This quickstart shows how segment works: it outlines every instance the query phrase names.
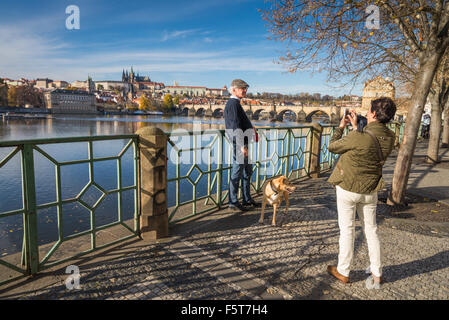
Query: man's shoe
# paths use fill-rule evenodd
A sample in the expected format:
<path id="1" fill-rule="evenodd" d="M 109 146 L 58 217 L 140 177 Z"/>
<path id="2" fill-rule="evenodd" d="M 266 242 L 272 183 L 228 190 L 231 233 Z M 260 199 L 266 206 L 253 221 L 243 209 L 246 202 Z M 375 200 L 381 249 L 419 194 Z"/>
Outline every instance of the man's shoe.
<path id="1" fill-rule="evenodd" d="M 335 266 L 328 266 L 327 268 L 327 272 L 336 278 L 341 282 L 345 284 L 349 282 L 349 277 L 344 276 L 340 274 Z"/>
<path id="2" fill-rule="evenodd" d="M 229 211 L 236 212 L 244 212 L 248 211 L 248 209 L 244 207 L 239 203 L 236 204 L 229 204 L 229 207 L 227 207 L 231 210 Z"/>
<path id="3" fill-rule="evenodd" d="M 244 201 L 243 206 L 250 206 L 256 208 L 262 207 L 261 206 L 261 204 L 256 202 L 255 201 L 251 199 L 249 202 L 245 202 Z"/>

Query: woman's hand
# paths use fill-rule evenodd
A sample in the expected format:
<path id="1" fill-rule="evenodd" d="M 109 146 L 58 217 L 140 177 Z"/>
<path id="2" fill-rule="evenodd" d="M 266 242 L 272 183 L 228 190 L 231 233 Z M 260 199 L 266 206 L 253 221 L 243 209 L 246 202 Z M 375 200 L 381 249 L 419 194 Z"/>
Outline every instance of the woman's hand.
<path id="1" fill-rule="evenodd" d="M 341 120 L 339 126 L 339 128 L 343 129 L 346 128 L 346 127 L 350 122 L 348 118 L 348 116 L 344 116 Z"/>
<path id="2" fill-rule="evenodd" d="M 351 124 L 354 130 L 355 129 L 357 128 L 357 114 L 355 110 L 354 109 L 349 112 L 347 117 Z"/>

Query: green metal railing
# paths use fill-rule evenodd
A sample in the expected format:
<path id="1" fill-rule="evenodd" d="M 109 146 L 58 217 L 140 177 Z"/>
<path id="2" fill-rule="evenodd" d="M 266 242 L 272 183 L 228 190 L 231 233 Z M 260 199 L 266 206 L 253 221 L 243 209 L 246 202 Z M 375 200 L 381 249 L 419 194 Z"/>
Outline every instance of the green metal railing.
<path id="1" fill-rule="evenodd" d="M 338 155 L 333 153 L 329 152 L 328 147 L 330 143 L 330 141 L 334 133 L 336 127 L 334 126 L 328 125 L 324 125 L 323 127 L 322 125 L 323 130 L 321 134 L 320 155 L 320 166 L 321 170 L 326 170 L 332 168 L 333 165 L 338 158 Z M 345 134 L 347 134 L 349 129 L 345 129 Z"/>
<path id="2" fill-rule="evenodd" d="M 168 155 L 175 165 L 169 170 L 167 181 L 169 185 L 168 199 L 175 199 L 169 206 L 169 220 L 172 224 L 204 213 L 218 210 L 223 206 L 228 193 L 228 187 L 230 180 L 231 158 L 232 154 L 229 141 L 224 130 L 205 130 L 185 133 L 166 133 L 168 140 Z M 286 175 L 291 181 L 310 175 L 311 165 L 312 125 L 292 127 L 258 127 L 259 143 L 251 143 L 249 153 L 254 165 L 251 186 L 252 193 L 259 193 L 268 179 L 274 176 Z M 334 125 L 323 125 L 320 137 L 320 149 L 319 163 L 321 171 L 331 170 L 339 156 L 328 151 L 328 146 L 335 129 Z M 182 156 L 190 153 L 190 164 L 182 164 Z M 399 143 L 402 139 L 404 123 L 399 125 L 400 131 Z M 395 132 L 396 124 L 389 124 L 390 128 Z M 197 191 L 201 189 L 208 191 L 202 194 Z M 239 196 L 241 199 L 241 188 L 239 188 Z M 344 134 L 349 133 L 348 128 Z M 183 200 L 182 195 L 187 195 Z M 204 165 L 200 164 L 203 159 Z"/>
<path id="3" fill-rule="evenodd" d="M 139 184 L 139 148 L 137 135 L 119 135 L 115 136 L 107 136 L 63 138 L 0 142 L 0 149 L 11 151 L 0 163 L 0 169 L 16 157 L 20 157 L 22 185 L 22 208 L 5 212 L 0 212 L 0 222 L 3 218 L 22 215 L 23 219 L 23 241 L 21 253 L 21 265 L 16 265 L 1 258 L 0 264 L 21 274 L 19 277 L 35 274 L 40 271 L 75 258 L 135 237 L 140 235 L 139 230 L 140 199 Z M 35 159 L 37 155 L 42 156 L 54 165 L 56 182 L 55 186 L 56 200 L 41 204 L 36 202 L 36 174 Z M 38 241 L 38 211 L 56 207 L 57 221 L 57 239 L 45 256 L 41 257 Z M 75 197 L 64 199 L 62 195 L 62 187 L 61 168 L 81 164 L 88 164 L 89 181 Z M 79 205 L 90 213 L 90 229 L 69 235 L 65 235 L 63 229 L 63 206 L 75 203 Z M 63 161 L 58 161 L 54 157 L 44 150 L 44 146 L 64 144 L 65 143 L 83 143 L 87 145 L 87 158 L 79 160 Z M 116 161 L 117 169 L 117 187 L 107 190 L 94 180 L 94 164 L 102 161 Z M 103 199 L 110 195 L 116 195 L 118 215 L 116 221 L 105 225 L 97 226 L 95 213 Z M 90 236 L 90 249 L 76 253 L 62 259 L 51 259 L 63 243 L 84 236 Z M 112 140 L 124 140 L 125 145 L 117 155 L 106 157 L 94 157 L 94 142 L 114 141 Z M 122 208 L 122 193 L 133 190 L 134 196 L 134 227 L 128 226 L 123 219 Z M 98 232 L 103 230 L 110 229 L 119 225 L 129 235 L 102 245 L 97 244 Z M 132 185 L 124 187 L 122 183 L 122 159 L 124 155 L 132 147 L 132 164 L 134 172 Z M 82 199 L 91 187 L 102 193 L 101 197 L 92 205 Z"/>
<path id="4" fill-rule="evenodd" d="M 167 181 L 170 187 L 171 183 L 175 184 L 174 192 L 168 194 L 175 197 L 175 203 L 169 209 L 169 219 L 172 223 L 186 219 L 196 215 L 220 209 L 229 193 L 226 187 L 230 181 L 231 155 L 231 145 L 224 130 L 205 130 L 196 132 L 182 133 L 167 133 L 168 139 L 168 155 L 175 155 L 175 159 L 171 159 L 174 163 L 174 167 Z M 272 176 L 284 175 L 293 180 L 306 176 L 310 170 L 310 146 L 312 142 L 311 126 L 277 128 L 269 127 L 258 127 L 259 142 L 250 144 L 249 151 L 250 157 L 254 166 L 251 182 L 251 192 L 256 193 L 260 192 L 265 182 Z M 198 195 L 198 187 L 204 177 L 207 182 L 207 192 Z M 191 164 L 187 165 L 182 163 L 182 158 L 185 153 L 191 153 Z M 181 199 L 182 193 L 187 193 L 190 186 L 193 195 L 187 199 Z M 186 206 L 191 206 L 191 210 L 185 210 Z M 203 165 L 199 164 L 200 160 L 205 160 Z M 202 143 L 206 140 L 206 144 Z"/>

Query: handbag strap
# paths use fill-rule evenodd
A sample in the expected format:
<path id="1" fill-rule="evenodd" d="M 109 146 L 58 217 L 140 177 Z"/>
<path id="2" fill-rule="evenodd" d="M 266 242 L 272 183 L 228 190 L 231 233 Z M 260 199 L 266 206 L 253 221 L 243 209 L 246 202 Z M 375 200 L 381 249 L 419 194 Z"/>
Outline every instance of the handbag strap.
<path id="1" fill-rule="evenodd" d="M 385 159 L 384 159 L 380 144 L 377 138 L 372 132 L 367 129 L 365 129 L 365 132 L 369 134 L 375 142 L 376 147 L 381 166 L 383 166 L 385 162 Z"/>

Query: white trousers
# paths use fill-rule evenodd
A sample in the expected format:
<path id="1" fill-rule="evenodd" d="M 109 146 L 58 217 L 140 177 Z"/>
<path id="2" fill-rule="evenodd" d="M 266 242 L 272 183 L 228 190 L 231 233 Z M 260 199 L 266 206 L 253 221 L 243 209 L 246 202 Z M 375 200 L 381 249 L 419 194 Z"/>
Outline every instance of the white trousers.
<path id="1" fill-rule="evenodd" d="M 369 194 L 360 194 L 347 191 L 336 185 L 338 221 L 340 231 L 338 263 L 337 269 L 339 273 L 345 276 L 349 276 L 350 269 L 353 258 L 355 234 L 355 212 L 357 211 L 359 218 L 362 223 L 368 247 L 370 263 L 370 271 L 374 276 L 379 277 L 382 275 L 381 250 L 379 238 L 377 233 L 376 214 L 376 210 L 378 197 L 376 192 Z"/>

